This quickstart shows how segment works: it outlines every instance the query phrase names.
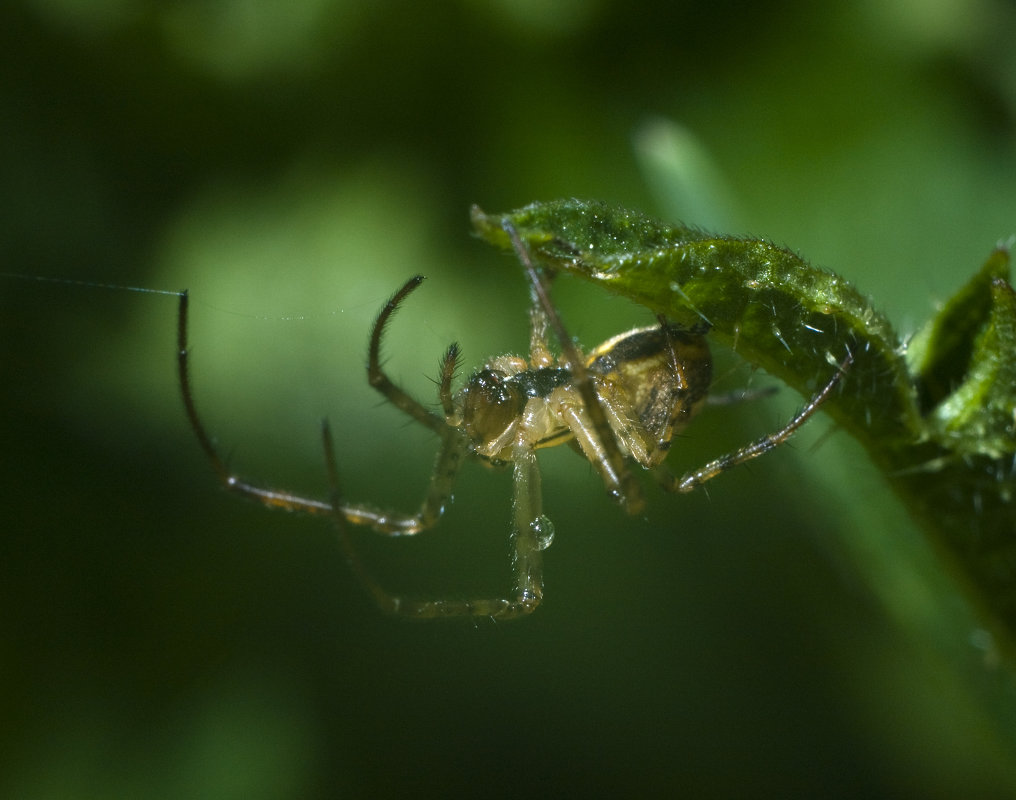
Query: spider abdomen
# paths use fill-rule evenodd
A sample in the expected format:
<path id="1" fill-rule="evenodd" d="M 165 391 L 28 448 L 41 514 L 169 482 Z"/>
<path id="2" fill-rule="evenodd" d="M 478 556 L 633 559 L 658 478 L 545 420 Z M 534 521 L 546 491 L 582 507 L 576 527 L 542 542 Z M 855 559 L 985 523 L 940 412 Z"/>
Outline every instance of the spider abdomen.
<path id="1" fill-rule="evenodd" d="M 595 349 L 588 358 L 587 367 L 596 381 L 613 429 L 632 457 L 647 467 L 655 466 L 664 459 L 675 431 L 687 424 L 701 406 L 710 388 L 712 372 L 711 354 L 705 336 L 673 325 L 659 325 L 636 329 L 612 338 Z"/>

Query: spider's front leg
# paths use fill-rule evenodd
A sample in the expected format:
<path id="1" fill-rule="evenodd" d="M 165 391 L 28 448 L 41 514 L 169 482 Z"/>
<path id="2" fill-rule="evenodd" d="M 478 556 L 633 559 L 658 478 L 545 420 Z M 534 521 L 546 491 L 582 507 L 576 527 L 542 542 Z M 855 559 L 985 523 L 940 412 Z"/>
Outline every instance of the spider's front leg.
<path id="1" fill-rule="evenodd" d="M 198 412 L 190 378 L 188 332 L 189 297 L 186 291 L 181 294 L 178 311 L 177 352 L 178 374 L 181 395 L 187 417 L 193 432 L 223 487 L 232 492 L 252 498 L 271 508 L 303 511 L 319 514 L 332 514 L 332 507 L 327 503 L 285 491 L 269 489 L 250 484 L 232 472 L 224 459 L 219 453 Z"/>
<path id="2" fill-rule="evenodd" d="M 389 322 L 402 303 L 424 280 L 423 275 L 415 275 L 390 297 L 375 320 L 371 333 L 368 356 L 368 380 L 371 386 L 379 392 L 394 405 L 418 422 L 440 434 L 445 426 L 445 420 L 432 413 L 418 401 L 403 390 L 389 378 L 382 368 L 380 354 L 383 335 Z M 453 371 L 458 354 L 457 346 L 453 344 L 446 353 L 442 371 L 450 385 L 451 373 L 447 371 L 448 367 Z M 446 385 L 442 382 L 442 403 L 445 399 L 444 390 Z M 448 414 L 447 403 L 445 409 Z"/>

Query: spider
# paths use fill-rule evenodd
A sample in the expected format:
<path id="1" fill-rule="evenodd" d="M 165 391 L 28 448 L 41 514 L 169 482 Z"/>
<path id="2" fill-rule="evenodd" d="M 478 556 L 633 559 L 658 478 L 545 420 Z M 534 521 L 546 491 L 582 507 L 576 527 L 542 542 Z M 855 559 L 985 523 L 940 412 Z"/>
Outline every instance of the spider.
<path id="1" fill-rule="evenodd" d="M 383 337 L 396 311 L 425 278 L 415 275 L 390 297 L 376 318 L 370 333 L 367 368 L 369 384 L 400 410 L 437 435 L 441 442 L 427 493 L 417 513 L 409 514 L 346 502 L 341 493 L 334 444 L 327 420 L 322 422 L 321 436 L 331 493 L 328 502 L 249 483 L 229 469 L 198 414 L 188 371 L 188 293 L 181 294 L 178 318 L 178 370 L 183 403 L 193 432 L 224 488 L 270 507 L 330 517 L 336 525 L 344 555 L 358 580 L 382 611 L 413 619 L 460 617 L 518 618 L 534 611 L 543 599 L 542 552 L 553 539 L 553 525 L 544 514 L 536 450 L 567 443 L 594 466 L 609 493 L 629 514 L 639 513 L 644 504 L 642 490 L 628 466 L 631 460 L 652 472 L 667 491 L 689 492 L 729 469 L 764 454 L 787 441 L 832 393 L 852 360 L 849 354 L 826 384 L 785 426 L 676 479 L 663 464 L 675 433 L 685 426 L 705 401 L 711 382 L 711 357 L 704 329 L 685 329 L 659 317 L 655 326 L 638 328 L 611 338 L 585 356 L 569 336 L 549 296 L 549 277 L 536 267 L 513 226 L 504 225 L 531 286 L 529 358 L 505 354 L 489 359 L 456 393 L 452 387 L 461 356 L 457 343 L 449 346 L 440 362 L 439 397 L 442 414 L 437 414 L 397 386 L 383 370 L 380 356 Z M 456 475 L 465 458 L 474 458 L 494 467 L 511 467 L 513 478 L 513 517 L 510 537 L 513 584 L 507 596 L 466 599 L 419 599 L 390 593 L 377 582 L 356 555 L 349 526 L 366 526 L 389 537 L 414 535 L 435 525 L 449 500 Z M 548 342 L 548 328 L 552 329 L 562 352 L 555 357 Z"/>

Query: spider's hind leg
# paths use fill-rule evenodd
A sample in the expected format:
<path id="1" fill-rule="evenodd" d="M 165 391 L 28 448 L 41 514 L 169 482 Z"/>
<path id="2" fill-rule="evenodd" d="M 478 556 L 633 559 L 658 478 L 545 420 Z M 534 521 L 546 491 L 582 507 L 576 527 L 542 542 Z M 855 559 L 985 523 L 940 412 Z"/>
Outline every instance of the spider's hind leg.
<path id="1" fill-rule="evenodd" d="M 542 514 L 539 473 L 534 452 L 527 447 L 514 461 L 515 521 L 511 539 L 513 572 L 515 576 L 513 591 L 510 596 L 501 598 L 452 599 L 420 599 L 393 594 L 383 588 L 366 568 L 356 551 L 341 494 L 334 445 L 329 425 L 326 420 L 322 425 L 322 439 L 331 492 L 333 516 L 345 558 L 357 580 L 383 612 L 414 620 L 426 620 L 459 617 L 487 618 L 504 621 L 526 615 L 536 609 L 543 597 L 542 564 L 541 551 L 548 545 L 551 534 L 550 524 Z"/>
<path id="2" fill-rule="evenodd" d="M 762 437 L 732 452 L 713 460 L 696 470 L 687 473 L 680 478 L 676 479 L 663 473 L 658 473 L 658 477 L 666 490 L 682 493 L 690 492 L 729 469 L 765 454 L 787 441 L 820 407 L 836 388 L 853 362 L 853 356 L 850 352 L 839 365 L 836 371 L 823 388 L 780 430 Z"/>
<path id="3" fill-rule="evenodd" d="M 398 613 L 401 604 L 399 598 L 393 596 L 383 589 L 365 567 L 356 551 L 345 515 L 342 511 L 342 502 L 335 451 L 330 426 L 327 420 L 322 420 L 322 440 L 330 488 L 330 494 L 333 516 L 343 554 L 347 563 L 362 587 L 371 597 L 380 609 L 388 613 Z"/>

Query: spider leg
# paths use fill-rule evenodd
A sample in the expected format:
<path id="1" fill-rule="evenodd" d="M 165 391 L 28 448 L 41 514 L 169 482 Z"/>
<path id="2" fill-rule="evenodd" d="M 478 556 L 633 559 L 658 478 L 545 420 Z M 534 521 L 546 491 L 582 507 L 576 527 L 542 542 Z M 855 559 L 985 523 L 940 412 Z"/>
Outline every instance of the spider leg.
<path id="1" fill-rule="evenodd" d="M 553 526 L 549 519 L 543 515 L 541 479 L 535 450 L 522 443 L 516 445 L 513 457 L 513 529 L 511 535 L 513 569 L 515 581 L 512 600 L 499 617 L 510 618 L 529 614 L 537 608 L 543 597 L 542 551 L 548 547 L 553 537 Z"/>
<path id="2" fill-rule="evenodd" d="M 375 320 L 370 338 L 368 364 L 368 378 L 370 385 L 378 391 L 394 405 L 414 419 L 437 433 L 441 433 L 447 424 L 443 419 L 432 413 L 428 409 L 397 386 L 387 375 L 382 368 L 380 361 L 380 350 L 384 329 L 405 298 L 421 284 L 424 279 L 422 275 L 415 275 L 390 297 Z"/>
<path id="3" fill-rule="evenodd" d="M 778 386 L 773 385 L 752 389 L 745 389 L 718 394 L 710 394 L 705 399 L 705 405 L 712 407 L 717 406 L 727 406 L 753 402 L 776 394 L 780 391 Z"/>
<path id="4" fill-rule="evenodd" d="M 574 437 L 573 441 L 581 455 L 585 457 L 608 485 L 614 476 L 604 444 L 605 439 L 600 435 L 576 386 L 563 386 L 555 389 L 549 400 L 555 412 L 569 429 Z M 624 441 L 634 458 L 648 457 L 647 437 L 639 421 L 623 417 L 623 412 L 613 406 L 607 398 L 600 397 L 615 446 L 618 440 Z M 629 502 L 628 509 L 630 513 L 635 513 Z"/>
<path id="5" fill-rule="evenodd" d="M 530 308 L 530 347 L 529 362 L 533 367 L 538 368 L 553 367 L 555 360 L 550 350 L 547 336 L 548 320 L 545 312 L 533 296 Z"/>
<path id="6" fill-rule="evenodd" d="M 616 441 L 623 444 L 632 458 L 641 465 L 651 468 L 654 459 L 661 460 L 666 454 L 666 450 L 661 448 L 658 442 L 653 441 L 649 433 L 628 404 L 620 387 L 606 382 L 599 390 L 598 394 Z"/>
<path id="7" fill-rule="evenodd" d="M 368 505 L 343 505 L 340 509 L 346 520 L 354 524 L 367 526 L 377 533 L 389 536 L 414 535 L 433 526 L 443 513 L 451 497 L 453 485 L 463 459 L 469 451 L 468 439 L 456 428 L 446 425 L 441 433 L 442 443 L 436 458 L 429 487 L 418 512 L 412 515 L 403 513 L 380 510 Z"/>
<path id="8" fill-rule="evenodd" d="M 528 251 L 517 231 L 509 221 L 505 220 L 502 224 L 529 279 L 533 304 L 541 309 L 559 341 L 562 353 L 574 377 L 575 384 L 583 400 L 602 459 L 597 465 L 609 494 L 631 513 L 636 513 L 645 505 L 641 487 L 628 468 L 624 454 L 618 446 L 584 362 L 574 342 L 568 333 L 550 298 L 546 280 L 542 272 L 536 268 Z"/>
<path id="9" fill-rule="evenodd" d="M 349 529 L 348 521 L 341 511 L 342 503 L 334 445 L 328 420 L 322 420 L 322 439 L 329 482 L 332 514 L 344 556 L 351 570 L 363 589 L 368 593 L 380 609 L 389 613 L 396 613 L 399 608 L 399 600 L 385 591 L 369 572 L 357 554 Z"/>
<path id="10" fill-rule="evenodd" d="M 657 476 L 666 490 L 684 493 L 690 492 L 729 469 L 765 454 L 788 440 L 819 408 L 835 389 L 853 361 L 853 355 L 849 353 L 841 363 L 832 377 L 822 389 L 780 430 L 762 437 L 747 445 L 713 460 L 696 470 L 687 473 L 679 479 L 659 471 Z"/>
<path id="11" fill-rule="evenodd" d="M 251 497 L 270 507 L 291 510 L 300 510 L 315 513 L 330 513 L 332 509 L 328 503 L 302 497 L 292 493 L 261 488 L 248 483 L 232 473 L 217 450 L 198 413 L 194 399 L 189 373 L 188 326 L 189 299 L 186 291 L 181 294 L 178 315 L 178 372 L 182 398 L 191 428 L 221 483 L 227 490 Z"/>
<path id="12" fill-rule="evenodd" d="M 514 523 L 511 537 L 513 570 L 515 578 L 511 596 L 503 598 L 451 599 L 421 599 L 393 594 L 384 589 L 367 570 L 357 554 L 351 537 L 339 487 L 338 472 L 330 429 L 326 420 L 322 426 L 322 436 L 330 484 L 333 515 L 344 555 L 358 581 L 383 612 L 414 620 L 425 620 L 467 617 L 507 620 L 530 614 L 541 603 L 543 591 L 541 550 L 547 546 L 552 533 L 551 523 L 543 516 L 539 472 L 534 451 L 528 447 L 521 447 L 514 461 Z"/>
<path id="13" fill-rule="evenodd" d="M 189 302 L 188 294 L 181 294 L 178 315 L 178 373 L 182 398 L 191 428 L 220 482 L 227 490 L 252 498 L 271 508 L 325 515 L 336 515 L 336 510 L 331 503 L 301 496 L 291 492 L 260 487 L 249 483 L 232 472 L 218 451 L 197 410 L 189 373 L 188 317 Z M 432 526 L 440 516 L 447 504 L 453 482 L 468 447 L 464 437 L 455 429 L 441 422 L 442 446 L 438 454 L 430 487 L 419 511 L 413 515 L 383 511 L 364 505 L 341 505 L 337 510 L 350 523 L 369 526 L 379 533 L 390 535 L 411 535 Z"/>
<path id="14" fill-rule="evenodd" d="M 440 373 L 439 396 L 447 424 L 453 424 L 456 416 L 453 396 L 451 387 L 460 359 L 460 351 L 457 343 L 452 343 L 441 360 Z"/>

